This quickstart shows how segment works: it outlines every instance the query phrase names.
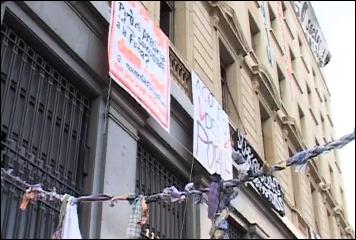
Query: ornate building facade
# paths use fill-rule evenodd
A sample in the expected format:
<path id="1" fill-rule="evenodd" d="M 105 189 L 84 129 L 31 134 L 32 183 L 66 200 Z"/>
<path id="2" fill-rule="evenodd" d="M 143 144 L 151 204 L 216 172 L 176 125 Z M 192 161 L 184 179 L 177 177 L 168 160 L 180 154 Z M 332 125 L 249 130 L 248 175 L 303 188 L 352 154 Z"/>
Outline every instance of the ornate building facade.
<path id="1" fill-rule="evenodd" d="M 311 41 L 305 33 L 300 18 L 303 6 L 290 1 L 141 1 L 152 19 L 170 39 L 171 99 L 171 133 L 165 132 L 129 94 L 114 83 L 108 102 L 107 94 L 109 82 L 107 52 L 107 42 L 110 17 L 110 2 L 104 1 L 75 2 L 22 2 L 2 1 L 1 6 L 1 167 L 15 169 L 19 176 L 30 182 L 41 182 L 47 186 L 55 186 L 58 191 L 75 194 L 106 193 L 126 194 L 131 192 L 152 194 L 169 185 L 183 186 L 189 180 L 192 157 L 193 115 L 191 73 L 196 72 L 228 114 L 231 131 L 238 130 L 263 162 L 271 165 L 284 160 L 298 151 L 335 139 L 330 101 L 330 94 L 320 67 L 331 59 L 326 49 L 318 55 L 325 42 L 320 36 L 317 47 L 309 45 Z M 233 203 L 234 209 L 229 215 L 230 238 L 355 238 L 354 232 L 348 223 L 343 181 L 337 152 L 333 151 L 312 161 L 304 173 L 295 173 L 291 168 L 276 174 L 284 195 L 284 218 L 272 209 L 249 183 L 243 186 Z M 21 196 L 21 186 L 9 182 L 1 188 L 1 238 L 48 238 L 55 228 L 59 210 L 57 204 L 37 203 L 24 214 L 17 209 Z M 189 201 L 184 205 L 168 205 L 161 203 L 152 206 L 148 228 L 161 238 L 208 238 L 211 223 L 207 216 L 207 205 L 196 206 Z M 129 203 L 124 202 L 113 208 L 106 203 L 80 206 L 80 225 L 83 236 L 90 238 L 121 238 L 125 236 L 130 210 Z M 198 164 L 194 164 L 193 181 L 207 186 L 209 174 Z"/>

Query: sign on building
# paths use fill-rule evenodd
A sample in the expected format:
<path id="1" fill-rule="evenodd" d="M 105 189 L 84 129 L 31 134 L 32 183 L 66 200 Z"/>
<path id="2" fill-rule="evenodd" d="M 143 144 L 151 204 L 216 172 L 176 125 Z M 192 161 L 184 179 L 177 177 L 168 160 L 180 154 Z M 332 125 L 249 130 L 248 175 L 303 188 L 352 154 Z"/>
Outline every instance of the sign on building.
<path id="1" fill-rule="evenodd" d="M 228 116 L 219 104 L 213 95 L 205 85 L 199 78 L 193 70 L 192 72 L 192 84 L 193 94 L 194 116 L 194 133 L 193 148 L 194 156 L 210 174 L 219 173 L 224 180 L 232 179 L 232 169 L 231 146 L 229 124 Z"/>
<path id="2" fill-rule="evenodd" d="M 299 20 L 301 24 L 309 45 L 312 51 L 320 66 L 320 67 L 324 67 L 330 60 L 331 55 L 330 54 L 327 47 L 326 42 L 311 4 L 310 1 L 293 1 L 294 9 Z"/>
<path id="3" fill-rule="evenodd" d="M 284 23 L 283 21 L 284 17 L 285 19 L 284 12 L 282 4 L 282 1 L 278 1 L 277 4 L 278 14 L 278 18 L 280 23 L 282 27 L 282 35 L 283 45 L 285 53 L 284 56 L 285 66 L 287 74 L 287 79 L 290 80 L 286 82 L 288 82 L 292 81 L 293 75 L 292 77 L 292 72 L 293 72 L 291 59 L 289 47 L 287 39 L 287 27 Z"/>
<path id="4" fill-rule="evenodd" d="M 273 68 L 273 56 L 272 47 L 270 41 L 270 37 L 269 30 L 271 27 L 270 18 L 269 14 L 268 5 L 267 1 L 260 1 L 261 7 L 261 12 L 265 29 L 265 35 L 267 44 L 266 46 L 267 58 L 269 63 Z"/>
<path id="5" fill-rule="evenodd" d="M 138 1 L 112 1 L 112 8 L 108 43 L 109 61 L 109 73 L 112 78 L 145 108 L 154 119 L 165 129 L 169 132 L 170 118 L 170 92 L 169 41 L 163 32 L 153 23 L 144 7 Z"/>
<path id="6" fill-rule="evenodd" d="M 263 176 L 255 179 L 250 183 L 256 188 L 259 193 L 266 201 L 270 203 L 274 210 L 276 210 L 281 216 L 285 216 L 284 208 L 283 193 L 281 189 L 280 185 L 278 181 L 275 177 L 271 176 Z M 262 161 L 252 147 L 246 140 L 241 133 L 240 133 L 238 129 L 234 135 L 234 146 L 235 150 L 239 152 L 248 162 L 249 168 L 249 174 L 253 175 L 260 172 L 262 167 Z"/>

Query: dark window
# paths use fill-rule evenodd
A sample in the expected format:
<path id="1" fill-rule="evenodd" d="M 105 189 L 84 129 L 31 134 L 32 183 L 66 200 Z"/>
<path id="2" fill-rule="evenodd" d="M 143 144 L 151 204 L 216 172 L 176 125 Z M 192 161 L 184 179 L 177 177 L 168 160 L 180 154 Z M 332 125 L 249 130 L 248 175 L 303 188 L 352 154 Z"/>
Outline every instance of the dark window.
<path id="1" fill-rule="evenodd" d="M 267 112 L 265 108 L 261 103 L 259 103 L 260 113 L 261 126 L 262 134 L 262 138 L 264 154 L 264 161 L 273 161 L 271 158 L 271 153 L 272 149 L 270 149 L 270 137 L 272 133 L 272 125 L 269 114 Z"/>
<path id="2" fill-rule="evenodd" d="M 172 42 L 173 42 L 174 36 L 174 1 L 160 1 L 160 27 L 170 40 Z"/>
<path id="3" fill-rule="evenodd" d="M 137 152 L 137 159 L 136 188 L 136 193 L 148 195 L 161 192 L 165 188 L 173 185 L 180 189 L 184 189 L 185 182 L 172 171 L 167 168 L 160 160 L 144 147 L 142 143 L 138 143 Z M 184 227 L 182 237 L 184 239 L 186 235 L 186 229 L 185 221 L 183 219 L 185 203 L 167 204 L 163 202 L 157 202 L 150 204 L 150 212 L 148 224 L 144 227 L 149 229 L 149 231 L 154 233 L 156 237 L 163 239 L 180 239 L 181 235 L 182 227 Z M 189 212 L 185 214 L 189 217 Z"/>
<path id="4" fill-rule="evenodd" d="M 287 102 L 287 95 L 286 95 L 288 91 L 287 90 L 287 82 L 284 75 L 281 70 L 279 65 L 277 65 L 277 73 L 279 85 L 280 95 L 281 98 L 283 103 L 286 104 Z"/>
<path id="5" fill-rule="evenodd" d="M 85 151 L 90 150 L 85 148 L 87 125 L 87 115 L 89 102 L 82 92 L 61 75 L 46 59 L 36 52 L 19 34 L 3 23 L 1 27 L 1 167 L 14 170 L 14 174 L 31 184 L 42 183 L 45 188 L 55 187 L 58 192 L 71 194 L 76 196 L 81 193 L 81 184 L 83 177 L 83 167 Z M 22 195 L 25 189 L 19 183 L 6 180 L 1 189 L 1 238 L 50 238 L 54 231 L 58 221 L 60 202 L 45 202 L 39 201 L 35 204 L 31 204 L 25 212 L 20 212 L 19 207 Z"/>
<path id="6" fill-rule="evenodd" d="M 290 57 L 292 62 L 296 59 L 294 54 L 292 50 L 290 49 L 289 48 L 290 53 Z"/>
<path id="7" fill-rule="evenodd" d="M 246 239 L 247 233 L 247 231 L 242 228 L 234 219 L 230 216 L 227 220 L 229 224 L 228 233 L 229 239 Z"/>
<path id="8" fill-rule="evenodd" d="M 257 46 L 258 46 L 260 42 L 259 43 L 259 38 L 258 36 L 260 31 L 257 24 L 255 20 L 249 12 L 249 23 L 251 38 L 251 45 L 256 55 Z"/>
<path id="9" fill-rule="evenodd" d="M 293 73 L 297 73 L 296 72 L 298 69 L 297 63 L 295 55 L 291 49 L 289 48 L 291 62 L 292 64 L 292 69 Z M 296 84 L 298 84 L 297 82 Z"/>
<path id="10" fill-rule="evenodd" d="M 229 112 L 228 105 L 228 89 L 226 73 L 226 69 L 222 64 L 220 67 L 221 72 L 221 76 L 222 94 L 222 106 L 223 110 L 227 113 Z"/>
<path id="11" fill-rule="evenodd" d="M 311 193 L 313 205 L 313 210 L 312 208 L 314 218 L 313 221 L 314 221 L 315 229 L 317 234 L 320 235 L 320 231 L 318 221 L 319 217 L 318 210 L 318 201 L 317 192 L 313 185 L 313 184 L 310 183 Z"/>
<path id="12" fill-rule="evenodd" d="M 235 82 L 237 79 L 236 72 L 234 72 L 234 68 L 236 67 L 234 59 L 225 44 L 220 39 L 219 44 L 220 66 L 220 73 L 222 101 L 222 108 L 228 115 L 231 119 L 237 121 L 237 105 L 236 107 L 237 99 L 237 88 L 234 89 L 230 86 L 235 86 Z"/>
<path id="13" fill-rule="evenodd" d="M 228 229 L 228 233 L 229 239 L 243 239 L 242 235 L 236 227 L 230 224 Z"/>
<path id="14" fill-rule="evenodd" d="M 299 105 L 298 103 L 298 110 L 300 122 L 300 126 L 301 134 L 303 134 L 304 139 L 306 136 L 304 136 L 304 134 L 306 130 L 305 116 L 303 112 L 303 111 Z"/>

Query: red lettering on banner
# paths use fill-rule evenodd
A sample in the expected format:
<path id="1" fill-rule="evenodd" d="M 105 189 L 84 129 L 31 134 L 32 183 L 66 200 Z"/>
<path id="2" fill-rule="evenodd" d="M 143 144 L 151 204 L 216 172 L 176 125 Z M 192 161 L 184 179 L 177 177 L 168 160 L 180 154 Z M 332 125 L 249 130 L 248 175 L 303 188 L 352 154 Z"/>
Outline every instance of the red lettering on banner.
<path id="1" fill-rule="evenodd" d="M 132 6 L 130 7 L 136 8 L 136 6 L 137 6 L 135 1 L 128 1 L 128 3 Z"/>
<path id="2" fill-rule="evenodd" d="M 118 42 L 118 48 L 119 50 L 124 56 L 126 58 L 137 68 L 140 69 L 141 67 L 141 60 L 137 57 L 135 53 L 130 50 L 125 44 L 125 42 L 123 38 L 121 38 Z"/>
<path id="3" fill-rule="evenodd" d="M 156 102 L 154 98 L 149 94 L 147 94 L 147 89 L 146 89 L 142 86 L 139 83 L 139 88 L 144 90 L 146 92 L 145 97 L 139 92 L 138 88 L 136 88 L 132 87 L 133 83 L 136 82 L 122 67 L 117 64 L 116 63 L 116 67 L 118 67 L 118 69 L 114 69 L 113 72 L 121 81 L 135 96 L 143 102 L 148 103 L 149 103 L 147 96 L 151 101 L 151 103 L 155 103 Z M 167 125 L 168 118 L 168 114 L 165 110 L 161 111 L 157 111 L 158 107 L 150 107 L 154 105 L 154 104 L 148 104 L 149 108 L 152 113 L 157 116 L 161 117 L 162 121 L 161 122 L 165 125 Z M 122 70 L 120 72 L 116 71 L 118 70 Z"/>
<path id="4" fill-rule="evenodd" d="M 162 127 L 169 131 L 170 101 L 170 80 L 168 39 L 154 23 L 151 19 L 149 14 L 142 4 L 137 1 L 130 2 L 128 1 L 115 1 L 112 5 L 112 15 L 110 23 L 109 44 L 108 48 L 109 52 L 109 75 L 121 86 L 157 120 Z"/>
<path id="5" fill-rule="evenodd" d="M 162 95 L 164 95 L 164 89 L 165 91 L 164 85 L 160 83 L 158 79 L 153 75 L 155 74 L 149 74 L 151 82 L 159 92 Z"/>
<path id="6" fill-rule="evenodd" d="M 198 101 L 198 108 L 199 116 L 199 120 L 202 122 L 205 120 L 206 116 L 205 112 L 202 107 L 201 104 L 201 99 L 199 96 Z"/>

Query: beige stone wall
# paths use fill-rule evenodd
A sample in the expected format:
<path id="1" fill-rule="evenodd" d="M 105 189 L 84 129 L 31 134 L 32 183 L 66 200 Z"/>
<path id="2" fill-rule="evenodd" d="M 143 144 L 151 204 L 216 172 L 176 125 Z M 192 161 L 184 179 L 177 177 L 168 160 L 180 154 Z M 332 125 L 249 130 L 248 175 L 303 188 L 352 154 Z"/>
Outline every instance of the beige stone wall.
<path id="1" fill-rule="evenodd" d="M 332 113 L 330 107 L 330 95 L 323 76 L 313 56 L 290 2 L 281 3 L 273 1 L 268 2 L 269 12 L 275 16 L 270 29 L 267 30 L 274 61 L 271 66 L 268 61 L 266 47 L 266 33 L 261 12 L 261 1 L 226 1 L 218 3 L 229 14 L 235 11 L 235 18 L 238 24 L 233 24 L 240 32 L 247 55 L 241 56 L 229 36 L 228 27 L 217 27 L 222 19 L 214 17 L 217 8 L 206 2 L 197 1 L 187 2 L 176 2 L 176 11 L 174 28 L 175 34 L 174 40 L 175 46 L 191 70 L 194 70 L 214 94 L 218 101 L 222 102 L 220 71 L 220 62 L 219 41 L 225 43 L 230 50 L 234 64 L 234 73 L 229 76 L 232 80 L 230 87 L 241 119 L 235 114 L 230 114 L 230 119 L 233 126 L 243 126 L 245 137 L 263 159 L 271 163 L 275 163 L 287 159 L 289 154 L 289 149 L 293 152 L 318 144 L 322 144 L 335 138 L 332 121 Z M 346 227 L 347 220 L 343 217 L 335 214 L 334 208 L 337 203 L 346 211 L 345 202 L 341 195 L 343 184 L 337 154 L 333 152 L 315 159 L 317 172 L 310 169 L 306 173 L 296 174 L 289 169 L 276 174 L 285 193 L 287 218 L 305 233 L 305 224 L 323 237 L 337 237 Z M 263 76 L 269 76 L 267 82 L 276 92 L 269 93 L 278 101 L 278 109 L 273 108 L 268 96 L 261 90 L 265 87 L 257 83 L 262 74 L 252 68 L 258 65 L 264 66 L 265 72 Z M 156 23 L 159 24 L 159 2 L 142 1 Z M 269 120 L 262 123 L 260 106 L 265 106 Z M 260 30 L 257 34 L 252 35 L 250 30 L 251 18 Z M 316 193 L 313 200 L 310 185 L 311 180 L 316 183 Z M 294 57 L 289 69 L 285 59 L 291 53 Z M 287 124 L 284 117 L 289 117 L 293 121 Z M 330 209 L 331 216 L 327 216 L 326 208 Z M 284 82 L 279 79 L 282 74 L 285 78 Z M 238 57 L 242 57 L 242 62 L 238 63 Z M 282 16 L 279 10 L 283 10 Z M 252 49 L 255 42 L 255 50 Z"/>

